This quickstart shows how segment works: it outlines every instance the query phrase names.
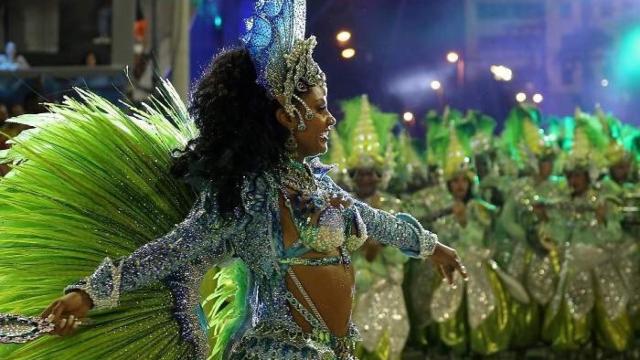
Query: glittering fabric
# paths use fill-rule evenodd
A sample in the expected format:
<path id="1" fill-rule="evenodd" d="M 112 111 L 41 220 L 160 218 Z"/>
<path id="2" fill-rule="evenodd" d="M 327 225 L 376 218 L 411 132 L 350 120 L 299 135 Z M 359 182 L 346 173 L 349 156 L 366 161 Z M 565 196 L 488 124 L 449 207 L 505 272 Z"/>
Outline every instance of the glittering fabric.
<path id="1" fill-rule="evenodd" d="M 465 288 L 464 282 L 461 277 L 456 274 L 454 277 L 454 282 L 455 286 L 450 286 L 443 281 L 436 289 L 432 297 L 430 310 L 432 319 L 437 322 L 442 322 L 453 319 L 458 310 L 462 304 Z"/>
<path id="2" fill-rule="evenodd" d="M 409 325 L 404 298 L 402 292 L 401 283 L 396 283 L 384 278 L 379 278 L 368 291 L 359 296 L 353 316 L 354 323 L 358 324 L 363 340 L 362 345 L 369 351 L 375 351 L 384 335 L 388 336 L 391 347 L 392 358 L 399 358 L 409 333 Z M 401 272 L 402 268 L 390 270 L 396 272 Z"/>
<path id="3" fill-rule="evenodd" d="M 582 329 L 595 315 L 598 319 L 593 325 L 600 346 L 618 348 L 626 346 L 627 342 L 619 340 L 628 337 L 631 330 L 623 326 L 623 331 L 611 324 L 628 321 L 626 310 L 629 297 L 623 278 L 617 268 L 620 255 L 618 251 L 622 237 L 619 220 L 613 208 L 607 208 L 606 217 L 603 222 L 597 219 L 595 210 L 605 204 L 595 191 L 588 191 L 584 196 L 564 199 L 555 209 L 548 232 L 559 245 L 558 250 L 562 256 L 562 261 L 558 284 L 545 319 L 545 336 L 558 339 L 558 347 L 574 347 L 579 346 L 589 339 L 590 335 L 581 331 L 567 331 Z"/>
<path id="4" fill-rule="evenodd" d="M 441 284 L 434 292 L 431 306 L 432 316 L 436 322 L 441 322 L 452 319 L 462 304 L 463 293 L 466 291 L 466 299 L 468 310 L 468 321 L 471 328 L 475 329 L 496 309 L 496 297 L 490 283 L 487 272 L 490 271 L 487 262 L 489 258 L 489 253 L 480 249 L 469 249 L 461 256 L 468 270 L 469 278 L 466 285 L 459 276 L 455 278 L 455 288 L 444 281 Z"/>
<path id="5" fill-rule="evenodd" d="M 383 246 L 372 261 L 368 261 L 363 251 L 358 252 L 354 257 L 354 264 L 356 271 L 356 283 L 357 297 L 353 315 L 353 322 L 359 327 L 362 338 L 361 347 L 372 356 L 364 354 L 362 358 L 381 358 L 396 359 L 400 358 L 409 334 L 410 326 L 402 286 L 404 275 L 404 265 L 408 259 L 397 248 Z M 398 201 L 392 197 L 378 193 L 365 201 L 372 206 L 397 213 L 400 208 Z"/>
<path id="6" fill-rule="evenodd" d="M 298 335 L 303 332 L 292 318 L 286 298 L 287 290 L 284 280 L 286 274 L 279 260 L 285 257 L 279 210 L 279 187 L 273 175 L 267 173 L 246 179 L 242 191 L 244 215 L 225 221 L 217 213 L 213 193 L 205 191 L 186 219 L 167 235 L 140 248 L 130 255 L 116 261 L 106 260 L 92 275 L 69 288 L 86 290 L 96 305 L 111 306 L 115 304 L 109 301 L 113 296 L 162 281 L 173 291 L 175 306 L 175 316 L 181 326 L 182 340 L 194 343 L 194 358 L 206 353 L 203 332 L 193 314 L 198 302 L 193 292 L 206 270 L 233 257 L 239 258 L 247 265 L 249 272 L 248 304 L 249 318 L 231 342 L 226 356 L 233 359 L 259 358 L 296 359 L 324 359 L 328 354 L 340 359 L 349 359 L 348 341 L 336 338 L 310 340 Z M 383 243 L 398 247 L 406 253 L 415 257 L 424 257 L 432 252 L 436 241 L 436 236 L 415 225 L 410 218 L 393 216 L 385 212 L 373 209 L 363 203 L 355 202 L 355 208 L 343 210 L 345 218 L 353 219 L 355 209 L 359 211 L 364 232 Z M 313 169 L 319 188 L 326 191 L 345 193 L 328 178 L 323 168 L 314 165 Z"/>
<path id="7" fill-rule="evenodd" d="M 443 278 L 434 292 L 430 308 L 432 317 L 437 324 L 439 339 L 450 347 L 465 347 L 476 353 L 487 355 L 507 348 L 510 335 L 508 306 L 506 299 L 506 290 L 494 266 L 491 249 L 486 242 L 485 235 L 490 223 L 489 208 L 481 201 L 473 199 L 466 204 L 467 223 L 464 227 L 451 212 L 434 220 L 433 225 L 442 242 L 455 247 L 467 269 L 469 280 L 465 283 L 458 274 L 454 275 L 455 288 L 451 287 Z"/>
<path id="8" fill-rule="evenodd" d="M 551 260 L 548 256 L 540 257 L 536 256 L 532 258 L 527 275 L 527 288 L 531 296 L 538 304 L 545 305 L 549 303 L 554 294 L 556 281 L 555 280 L 555 276 L 551 262 Z"/>

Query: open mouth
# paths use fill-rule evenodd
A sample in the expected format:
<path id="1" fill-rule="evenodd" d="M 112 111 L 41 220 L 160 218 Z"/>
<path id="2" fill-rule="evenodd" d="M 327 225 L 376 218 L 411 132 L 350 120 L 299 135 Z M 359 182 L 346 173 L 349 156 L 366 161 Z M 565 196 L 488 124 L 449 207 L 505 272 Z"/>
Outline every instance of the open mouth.
<path id="1" fill-rule="evenodd" d="M 321 142 L 325 143 L 328 142 L 329 138 L 329 132 L 324 132 L 320 137 Z"/>

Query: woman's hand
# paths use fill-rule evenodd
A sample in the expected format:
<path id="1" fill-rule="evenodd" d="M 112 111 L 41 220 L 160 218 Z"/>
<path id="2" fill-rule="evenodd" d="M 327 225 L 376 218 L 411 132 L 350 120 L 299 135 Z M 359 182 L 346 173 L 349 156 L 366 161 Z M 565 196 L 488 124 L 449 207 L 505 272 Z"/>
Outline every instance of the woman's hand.
<path id="1" fill-rule="evenodd" d="M 446 279 L 450 285 L 453 285 L 453 278 L 455 271 L 459 271 L 465 280 L 467 280 L 468 276 L 466 269 L 462 263 L 456 251 L 452 248 L 438 242 L 431 259 L 437 267 L 442 276 Z"/>
<path id="2" fill-rule="evenodd" d="M 93 305 L 91 299 L 85 292 L 79 291 L 73 291 L 52 302 L 42 313 L 41 317 L 47 319 L 55 324 L 54 334 L 64 336 L 69 335 L 75 331 L 82 322 Z"/>

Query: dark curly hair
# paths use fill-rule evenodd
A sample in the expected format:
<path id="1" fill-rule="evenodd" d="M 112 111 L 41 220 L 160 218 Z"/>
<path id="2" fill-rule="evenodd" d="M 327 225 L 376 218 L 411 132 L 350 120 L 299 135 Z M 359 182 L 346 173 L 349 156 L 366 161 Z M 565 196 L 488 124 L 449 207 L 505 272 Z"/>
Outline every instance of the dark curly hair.
<path id="1" fill-rule="evenodd" d="M 224 215 L 229 215 L 242 204 L 240 194 L 243 178 L 247 175 L 259 173 L 274 167 L 284 158 L 285 151 L 284 144 L 289 134 L 287 130 L 277 122 L 275 114 L 280 105 L 263 87 L 257 84 L 257 73 L 249 53 L 245 48 L 238 47 L 224 50 L 215 57 L 195 86 L 192 96 L 189 110 L 200 132 L 199 136 L 191 142 L 184 153 L 176 159 L 173 168 L 173 174 L 179 177 L 187 177 L 197 175 L 211 181 L 216 193 L 219 210 Z"/>

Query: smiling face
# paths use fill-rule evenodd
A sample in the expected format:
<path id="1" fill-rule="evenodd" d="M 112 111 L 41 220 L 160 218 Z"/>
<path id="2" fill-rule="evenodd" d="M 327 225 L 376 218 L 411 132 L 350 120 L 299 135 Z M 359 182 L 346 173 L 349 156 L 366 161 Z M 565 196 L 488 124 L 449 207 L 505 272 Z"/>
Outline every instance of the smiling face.
<path id="1" fill-rule="evenodd" d="M 288 129 L 294 129 L 294 135 L 298 146 L 297 149 L 299 160 L 309 157 L 324 154 L 328 149 L 329 134 L 336 122 L 336 120 L 328 110 L 327 93 L 327 89 L 317 86 L 308 88 L 310 89 L 300 96 L 310 110 L 314 113 L 314 117 L 310 120 L 305 120 L 306 129 L 301 131 L 297 129 L 298 119 L 288 116 L 283 109 L 279 109 L 276 115 L 280 123 Z M 306 111 L 302 106 L 299 110 L 304 117 Z"/>
<path id="2" fill-rule="evenodd" d="M 298 152 L 301 157 L 317 156 L 325 153 L 328 149 L 329 134 L 336 122 L 336 120 L 328 109 L 327 94 L 327 90 L 322 87 L 316 86 L 311 88 L 301 97 L 306 104 L 315 114 L 312 120 L 305 120 L 306 129 L 302 131 L 296 131 L 295 135 L 298 145 Z"/>

